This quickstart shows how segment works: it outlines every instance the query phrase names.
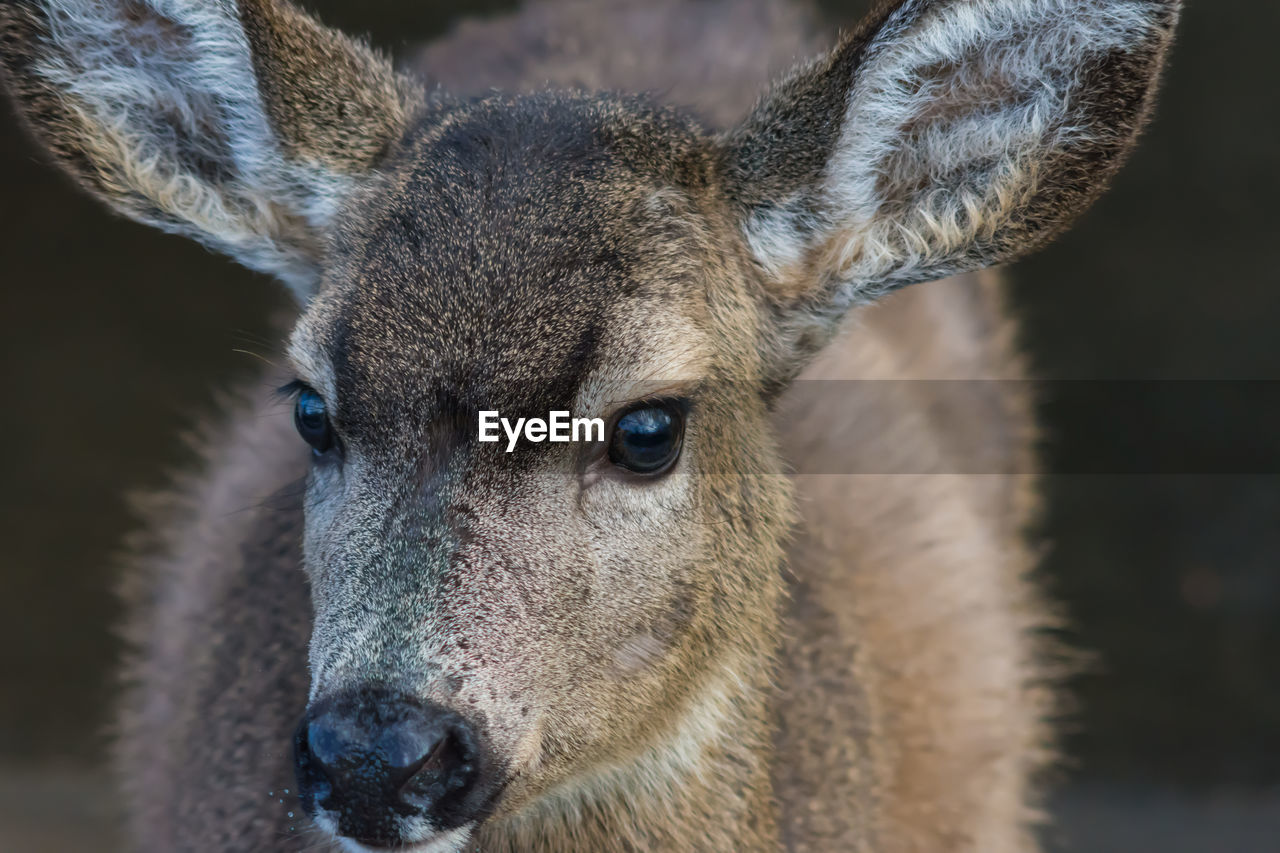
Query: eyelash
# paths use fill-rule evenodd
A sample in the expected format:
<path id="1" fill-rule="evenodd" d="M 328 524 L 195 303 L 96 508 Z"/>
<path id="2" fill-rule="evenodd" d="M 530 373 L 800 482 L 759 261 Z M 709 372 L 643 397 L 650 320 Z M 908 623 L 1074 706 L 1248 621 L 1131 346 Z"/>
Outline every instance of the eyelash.
<path id="1" fill-rule="evenodd" d="M 310 385 L 299 379 L 295 379 L 275 389 L 275 395 L 281 399 L 287 401 L 291 401 L 299 395 L 303 391 L 312 389 Z"/>

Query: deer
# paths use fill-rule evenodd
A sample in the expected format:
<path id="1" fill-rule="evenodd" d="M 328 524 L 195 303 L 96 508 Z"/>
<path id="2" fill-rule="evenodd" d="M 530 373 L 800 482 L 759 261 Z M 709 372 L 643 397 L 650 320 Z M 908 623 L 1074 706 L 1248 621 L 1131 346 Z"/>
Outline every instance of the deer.
<path id="1" fill-rule="evenodd" d="M 6 0 L 0 8 L 0 62 L 16 114 L 58 167 L 117 213 L 199 242 L 283 283 L 297 300 L 278 372 L 286 406 L 253 379 L 201 428 L 202 465 L 151 499 L 123 581 L 130 612 L 114 760 L 136 849 L 151 851 L 413 850 L 422 853 L 624 851 L 1034 851 L 1059 693 L 1050 607 L 1034 582 L 1035 422 L 1025 383 L 1026 372 L 997 271 L 1065 229 L 1107 186 L 1147 121 L 1180 9 L 1177 0 L 896 0 L 837 36 L 806 5 L 772 0 L 541 1 L 500 17 L 464 23 L 403 66 L 283 0 Z M 603 423 L 603 441 L 479 443 L 480 411 L 516 418 L 561 411 Z"/>

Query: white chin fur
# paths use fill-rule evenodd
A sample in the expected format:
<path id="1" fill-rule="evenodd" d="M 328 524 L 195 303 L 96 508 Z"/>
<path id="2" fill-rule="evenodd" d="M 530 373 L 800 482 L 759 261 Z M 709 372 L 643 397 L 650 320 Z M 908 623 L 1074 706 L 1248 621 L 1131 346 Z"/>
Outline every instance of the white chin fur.
<path id="1" fill-rule="evenodd" d="M 406 853 L 460 853 L 468 841 L 474 825 L 469 824 L 464 826 L 438 835 L 431 839 L 414 844 L 398 848 Z M 344 838 L 340 840 L 342 848 L 350 853 L 375 853 L 377 852 L 353 840 Z"/>

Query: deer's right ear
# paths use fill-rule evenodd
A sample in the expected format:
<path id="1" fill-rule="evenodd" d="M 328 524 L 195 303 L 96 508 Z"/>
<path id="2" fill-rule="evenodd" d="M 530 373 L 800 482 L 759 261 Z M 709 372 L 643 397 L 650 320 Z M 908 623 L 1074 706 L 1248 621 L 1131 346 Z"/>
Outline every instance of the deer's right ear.
<path id="1" fill-rule="evenodd" d="M 831 53 L 783 80 L 766 96 L 745 123 L 722 139 L 723 177 L 747 243 L 764 273 L 786 346 L 800 359 L 828 337 L 847 308 L 896 288 L 1010 260 L 1053 236 L 1097 197 L 1130 148 L 1149 111 L 1157 77 L 1179 10 L 1180 0 L 901 0 L 889 5 Z"/>
<path id="2" fill-rule="evenodd" d="M 315 291 L 329 223 L 342 199 L 402 135 L 417 95 L 413 84 L 395 74 L 386 59 L 277 0 L 6 0 L 0 6 L 0 57 L 15 104 L 36 137 L 81 184 L 128 217 L 199 240 L 257 270 L 278 276 L 304 301 Z"/>

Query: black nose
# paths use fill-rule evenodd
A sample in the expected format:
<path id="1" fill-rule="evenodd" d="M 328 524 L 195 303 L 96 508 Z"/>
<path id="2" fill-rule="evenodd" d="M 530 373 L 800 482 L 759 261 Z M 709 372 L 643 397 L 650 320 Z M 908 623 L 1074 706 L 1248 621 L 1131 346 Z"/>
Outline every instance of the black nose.
<path id="1" fill-rule="evenodd" d="M 295 765 L 302 802 L 313 817 L 322 811 L 337 821 L 339 834 L 371 846 L 390 847 L 414 840 L 400 831 L 408 817 L 420 832 L 423 817 L 435 832 L 454 828 L 473 819 L 469 802 L 479 774 L 480 752 L 473 731 L 460 716 L 437 706 L 420 703 L 410 697 L 379 689 L 364 689 L 335 695 L 314 705 L 303 718 L 295 737 Z"/>

